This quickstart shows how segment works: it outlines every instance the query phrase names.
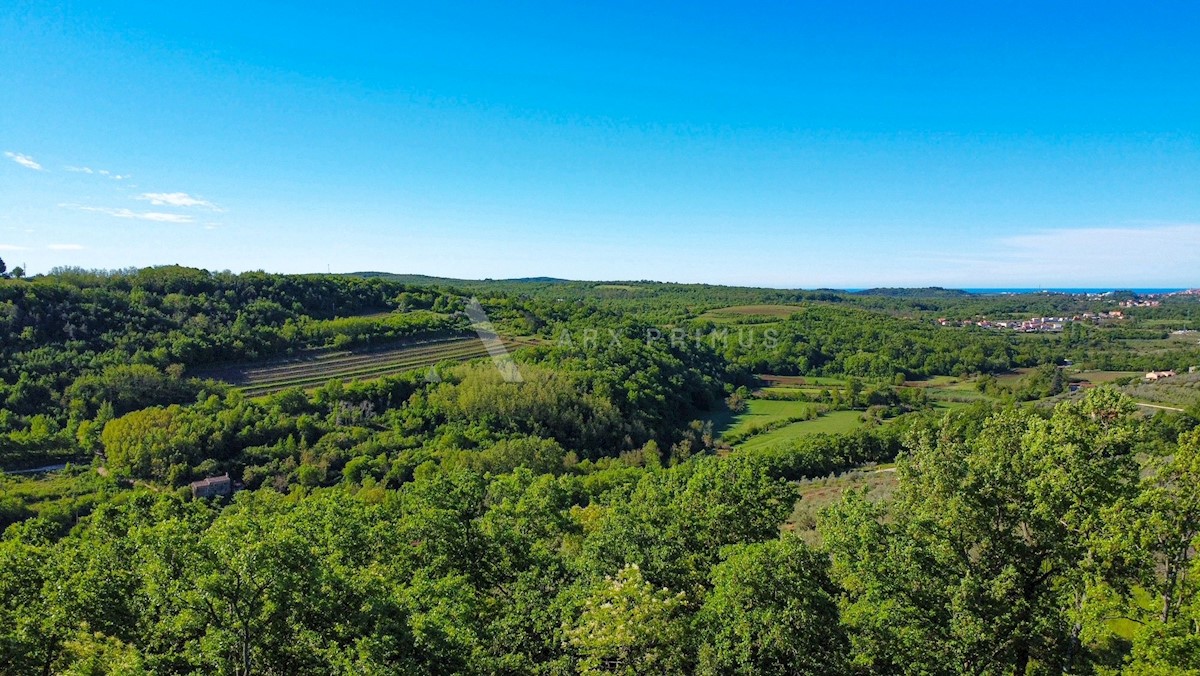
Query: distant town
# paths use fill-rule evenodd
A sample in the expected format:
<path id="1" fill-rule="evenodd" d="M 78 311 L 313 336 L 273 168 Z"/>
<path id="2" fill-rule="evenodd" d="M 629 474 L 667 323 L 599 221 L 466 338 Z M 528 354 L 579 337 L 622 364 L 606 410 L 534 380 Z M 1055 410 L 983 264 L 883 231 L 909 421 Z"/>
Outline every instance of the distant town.
<path id="1" fill-rule="evenodd" d="M 984 328 L 1031 333 L 1061 332 L 1068 323 L 1077 322 L 1085 322 L 1095 324 L 1114 322 L 1127 319 L 1123 309 L 1140 308 L 1156 308 L 1162 306 L 1162 301 L 1157 293 L 1133 299 L 1120 300 L 1117 304 L 1122 310 L 1087 312 L 1070 316 L 1058 316 L 1032 317 L 1028 319 L 1018 319 L 992 320 L 985 318 L 954 320 L 942 317 L 936 320 L 940 326 L 975 326 Z M 1166 296 L 1200 296 L 1200 289 L 1190 289 L 1161 295 Z M 1099 299 L 1114 295 L 1114 291 L 1104 293 L 1083 293 L 1078 295 Z M 1171 332 L 1178 335 L 1196 332 L 1186 329 Z"/>
<path id="2" fill-rule="evenodd" d="M 1068 317 L 1064 316 L 1054 317 L 1034 317 L 1023 320 L 1004 320 L 972 319 L 955 321 L 940 317 L 937 321 L 941 326 L 974 326 L 993 329 L 1005 329 L 1030 333 L 1058 332 L 1063 330 L 1066 324 L 1073 322 L 1088 322 L 1097 324 L 1108 321 L 1119 321 L 1124 319 L 1124 312 L 1117 310 L 1112 311 L 1092 313 L 1088 312 Z"/>

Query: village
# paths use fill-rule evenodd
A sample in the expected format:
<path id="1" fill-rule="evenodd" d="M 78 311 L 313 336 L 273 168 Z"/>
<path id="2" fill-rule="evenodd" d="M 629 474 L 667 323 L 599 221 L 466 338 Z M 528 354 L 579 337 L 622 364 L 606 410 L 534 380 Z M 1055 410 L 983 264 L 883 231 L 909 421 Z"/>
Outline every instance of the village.
<path id="1" fill-rule="evenodd" d="M 1063 330 L 1066 324 L 1074 322 L 1086 322 L 1096 324 L 1108 321 L 1119 321 L 1124 319 L 1124 313 L 1118 309 L 1113 311 L 1087 312 L 1073 316 L 1045 317 L 1035 317 L 1024 320 L 991 320 L 985 319 L 952 320 L 945 318 L 937 318 L 937 323 L 942 326 L 977 326 L 983 328 L 1003 330 L 1009 330 L 1028 333 L 1042 333 L 1059 332 Z"/>

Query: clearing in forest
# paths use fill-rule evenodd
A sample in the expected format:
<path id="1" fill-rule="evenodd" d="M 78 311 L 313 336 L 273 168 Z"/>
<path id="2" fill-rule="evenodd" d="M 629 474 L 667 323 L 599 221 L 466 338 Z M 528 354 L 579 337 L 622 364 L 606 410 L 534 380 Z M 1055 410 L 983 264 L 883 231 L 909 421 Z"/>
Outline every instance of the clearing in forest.
<path id="1" fill-rule="evenodd" d="M 750 437 L 740 444 L 738 448 L 749 450 L 759 449 L 781 443 L 785 443 L 804 436 L 821 433 L 845 433 L 860 428 L 864 423 L 862 411 L 853 410 L 830 411 L 813 419 L 793 423 Z"/>

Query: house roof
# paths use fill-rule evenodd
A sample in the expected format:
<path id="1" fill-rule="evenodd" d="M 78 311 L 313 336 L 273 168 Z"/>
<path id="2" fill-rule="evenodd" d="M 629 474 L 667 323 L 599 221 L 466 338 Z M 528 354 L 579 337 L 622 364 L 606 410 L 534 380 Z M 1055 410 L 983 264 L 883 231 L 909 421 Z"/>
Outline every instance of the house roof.
<path id="1" fill-rule="evenodd" d="M 190 486 L 194 488 L 199 488 L 231 482 L 228 473 L 222 475 L 210 477 L 197 481 L 191 483 Z"/>

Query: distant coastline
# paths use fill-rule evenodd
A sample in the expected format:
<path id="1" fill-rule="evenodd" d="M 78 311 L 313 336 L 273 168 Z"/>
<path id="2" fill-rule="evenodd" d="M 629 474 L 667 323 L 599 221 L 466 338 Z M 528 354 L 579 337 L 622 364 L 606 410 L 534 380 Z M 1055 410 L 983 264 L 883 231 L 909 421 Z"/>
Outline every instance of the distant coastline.
<path id="1" fill-rule="evenodd" d="M 921 292 L 931 295 L 1018 295 L 1046 293 L 1081 295 L 1088 294 L 1102 294 L 1116 292 L 1130 292 L 1140 295 L 1165 295 L 1186 292 L 1196 287 L 1054 287 L 1048 288 L 1026 287 L 996 287 L 962 288 L 940 287 L 862 287 L 864 288 L 825 289 L 829 290 L 860 295 L 900 295 L 915 296 Z"/>
<path id="2" fill-rule="evenodd" d="M 1141 295 L 1158 295 L 1174 293 L 1189 290 L 1185 288 L 1140 288 L 1118 287 L 1088 287 L 1086 288 L 965 288 L 961 290 L 973 294 L 984 295 L 1007 294 L 1025 294 L 1045 292 L 1071 294 L 1099 294 L 1117 291 L 1129 291 Z"/>

